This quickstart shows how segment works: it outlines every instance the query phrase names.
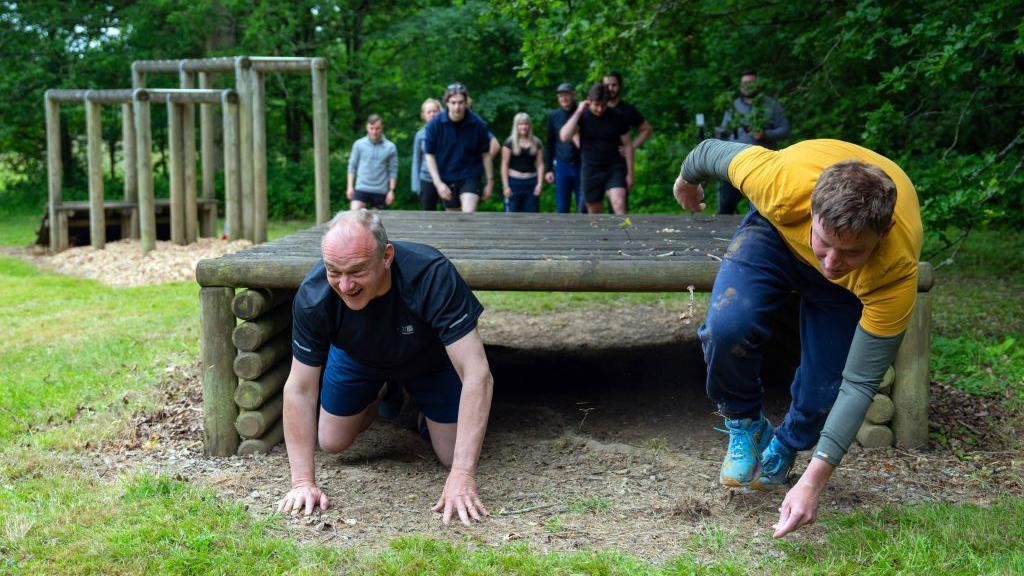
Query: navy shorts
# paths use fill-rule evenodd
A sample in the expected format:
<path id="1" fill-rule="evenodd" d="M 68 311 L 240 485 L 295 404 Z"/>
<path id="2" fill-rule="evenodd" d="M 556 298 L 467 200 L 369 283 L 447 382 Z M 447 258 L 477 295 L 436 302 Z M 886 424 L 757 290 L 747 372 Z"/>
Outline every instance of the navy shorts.
<path id="1" fill-rule="evenodd" d="M 616 188 L 626 188 L 626 166 L 624 162 L 614 162 L 608 165 L 594 166 L 588 165 L 583 168 L 583 189 L 586 202 L 590 203 L 601 202 L 604 198 L 606 191 Z"/>
<path id="2" fill-rule="evenodd" d="M 457 423 L 462 382 L 450 361 L 445 357 L 445 364 L 441 369 L 413 375 L 405 373 L 396 378 L 397 371 L 381 370 L 362 365 L 341 349 L 331 346 L 321 382 L 320 403 L 324 410 L 335 416 L 350 416 L 360 413 L 376 400 L 383 385 L 387 382 L 403 386 L 422 413 L 432 421 L 440 423 Z"/>
<path id="3" fill-rule="evenodd" d="M 366 204 L 368 208 L 382 209 L 386 209 L 386 193 L 374 193 L 356 190 L 354 192 L 354 200 L 360 201 Z"/>
<path id="4" fill-rule="evenodd" d="M 457 209 L 461 207 L 461 202 L 460 195 L 467 193 L 475 194 L 479 196 L 483 193 L 479 176 L 465 179 L 444 182 L 452 192 L 452 198 L 449 200 L 442 200 L 443 204 L 448 208 Z"/>

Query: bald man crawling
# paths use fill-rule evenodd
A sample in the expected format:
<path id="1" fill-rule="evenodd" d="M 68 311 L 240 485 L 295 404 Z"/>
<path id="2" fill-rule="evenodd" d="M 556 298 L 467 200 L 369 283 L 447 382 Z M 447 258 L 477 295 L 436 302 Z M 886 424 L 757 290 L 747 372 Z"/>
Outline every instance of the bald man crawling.
<path id="1" fill-rule="evenodd" d="M 437 459 L 451 471 L 433 512 L 439 512 L 447 525 L 454 513 L 467 525 L 489 514 L 477 495 L 475 474 L 491 404 L 493 381 L 476 322 L 484 309 L 453 266 L 440 252 L 426 245 L 408 242 L 389 242 L 379 216 L 364 209 L 338 213 L 328 224 L 322 243 L 322 258 L 305 277 L 293 302 L 293 360 L 284 391 L 283 423 L 291 474 L 291 490 L 279 503 L 279 511 L 310 514 L 316 507 L 327 510 L 329 498 L 317 485 L 314 474 L 314 453 L 317 442 L 325 452 L 336 453 L 346 450 L 375 417 L 383 386 L 404 388 L 420 411 Z"/>

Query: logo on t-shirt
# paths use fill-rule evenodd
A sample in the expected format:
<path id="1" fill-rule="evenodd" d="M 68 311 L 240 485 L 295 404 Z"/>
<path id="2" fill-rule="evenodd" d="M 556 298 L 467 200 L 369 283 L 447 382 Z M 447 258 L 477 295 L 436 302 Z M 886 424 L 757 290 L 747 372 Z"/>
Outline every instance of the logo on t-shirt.
<path id="1" fill-rule="evenodd" d="M 402 325 L 399 330 L 400 334 L 405 335 L 410 335 L 414 334 L 414 329 L 413 325 Z"/>

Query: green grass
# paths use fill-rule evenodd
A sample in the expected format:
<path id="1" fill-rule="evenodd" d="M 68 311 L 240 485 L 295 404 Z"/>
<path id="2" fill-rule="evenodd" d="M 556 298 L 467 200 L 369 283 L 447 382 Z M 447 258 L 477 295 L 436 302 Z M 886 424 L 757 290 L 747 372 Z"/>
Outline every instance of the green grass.
<path id="1" fill-rule="evenodd" d="M 25 246 L 33 244 L 36 240 L 36 233 L 40 225 L 43 212 L 42 208 L 35 210 L 21 206 L 5 207 L 0 205 L 0 246 Z"/>
<path id="2" fill-rule="evenodd" d="M 394 539 L 383 553 L 348 549 L 338 541 L 302 544 L 295 542 L 279 518 L 256 518 L 237 503 L 218 499 L 212 491 L 159 474 L 132 473 L 113 479 L 102 479 L 77 467 L 78 450 L 105 430 L 114 434 L 128 413 L 148 401 L 166 366 L 195 362 L 198 352 L 196 288 L 192 282 L 117 290 L 92 281 L 42 273 L 22 260 L 0 257 L 0 411 L 0 574 L 277 574 L 659 574 L 955 574 L 1024 573 L 1024 498 L 1005 497 L 987 507 L 945 504 L 897 506 L 844 515 L 824 513 L 825 541 L 767 542 L 763 555 L 754 556 L 734 550 L 742 535 L 707 519 L 702 532 L 679 545 L 685 552 L 667 563 L 653 564 L 613 549 L 551 555 L 515 542 L 496 548 L 448 543 L 424 535 Z M 1024 234 L 977 231 L 952 264 L 937 272 L 932 366 L 936 377 L 973 393 L 1013 404 L 1024 389 L 1024 298 Z M 686 305 L 689 295 L 635 294 L 480 293 L 489 309 L 537 313 L 611 304 Z M 549 517 L 544 526 L 553 536 L 570 533 L 574 515 L 614 513 L 607 500 L 595 496 L 566 502 L 566 512 Z M 0 215 L 0 243 L 21 244 L 26 235 L 13 216 Z M 271 236 L 287 234 L 310 224 L 303 222 L 271 226 Z"/>
<path id="3" fill-rule="evenodd" d="M 969 393 L 1006 400 L 1011 408 L 1024 407 L 1024 234 L 977 230 L 972 235 L 952 263 L 938 268 L 932 293 L 933 309 L 932 369 L 934 379 L 947 382 Z"/>
<path id="4" fill-rule="evenodd" d="M 193 363 L 198 353 L 197 285 L 189 282 L 118 290 L 90 280 L 40 272 L 29 263 L 12 258 L 0 257 L 0 348 L 0 445 L 30 431 L 45 432 L 34 441 L 46 440 L 48 427 L 72 420 L 81 413 L 100 413 L 110 410 L 126 392 L 152 388 L 167 364 Z"/>

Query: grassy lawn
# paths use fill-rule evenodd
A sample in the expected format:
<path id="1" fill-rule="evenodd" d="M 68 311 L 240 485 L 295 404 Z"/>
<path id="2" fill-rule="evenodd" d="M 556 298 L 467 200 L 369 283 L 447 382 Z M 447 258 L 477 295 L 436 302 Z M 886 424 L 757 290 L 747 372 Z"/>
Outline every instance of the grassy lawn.
<path id="1" fill-rule="evenodd" d="M 986 507 L 942 504 L 891 507 L 847 515 L 825 514 L 829 539 L 822 544 L 774 542 L 760 559 L 729 555 L 726 535 L 715 533 L 681 548 L 694 551 L 656 566 L 618 551 L 603 550 L 551 555 L 513 543 L 496 549 L 451 544 L 422 537 L 396 539 L 381 553 L 354 551 L 338 545 L 301 545 L 287 538 L 280 519 L 255 517 L 238 504 L 217 499 L 211 490 L 158 474 L 131 473 L 103 480 L 74 466 L 85 445 L 122 432 L 132 411 L 153 407 L 156 385 L 167 367 L 194 362 L 198 355 L 197 287 L 190 282 L 119 290 L 91 281 L 43 273 L 22 260 L 0 257 L 0 416 L 0 574 L 136 574 L 140 573 L 223 574 L 331 574 L 340 572 L 401 574 L 884 574 L 933 572 L 939 574 L 1024 573 L 1024 500 L 1006 497 Z M 939 270 L 935 292 L 933 366 L 937 378 L 1016 408 L 1024 396 L 1024 234 L 992 232 L 975 234 L 953 264 Z M 689 300 L 687 295 L 531 294 L 484 293 L 480 296 L 491 309 L 539 312 L 615 303 L 660 305 Z M 26 215 L 0 214 L 0 244 L 24 245 L 33 239 Z M 272 238 L 309 225 L 303 222 L 270 226 Z"/>

